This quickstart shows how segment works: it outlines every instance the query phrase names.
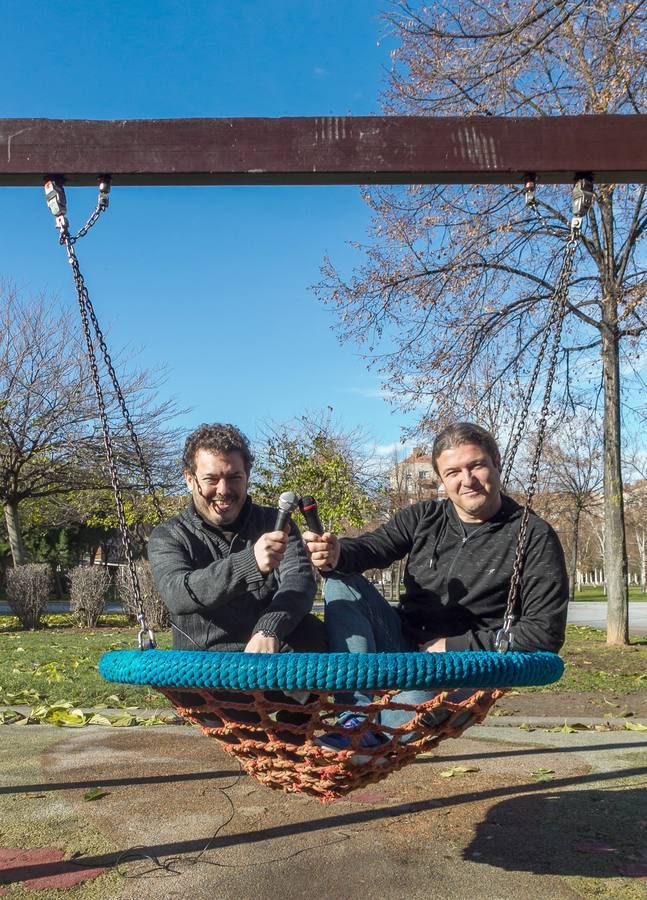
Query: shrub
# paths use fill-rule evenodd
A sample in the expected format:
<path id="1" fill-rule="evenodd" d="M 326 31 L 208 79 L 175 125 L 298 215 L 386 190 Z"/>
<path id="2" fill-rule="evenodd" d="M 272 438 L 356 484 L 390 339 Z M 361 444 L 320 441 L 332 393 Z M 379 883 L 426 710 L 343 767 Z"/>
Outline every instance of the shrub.
<path id="1" fill-rule="evenodd" d="M 144 560 L 138 560 L 135 565 L 147 625 L 154 629 L 161 629 L 170 627 L 170 616 L 157 591 L 148 561 Z M 135 605 L 134 595 L 128 568 L 124 567 L 119 570 L 117 582 L 117 590 L 120 601 L 126 613 L 131 616 L 136 616 L 137 611 Z"/>
<path id="2" fill-rule="evenodd" d="M 96 565 L 89 566 L 79 566 L 71 570 L 69 574 L 70 590 L 70 606 L 72 614 L 79 625 L 87 627 L 94 627 L 105 606 L 111 583 L 109 572 L 104 566 Z"/>
<path id="3" fill-rule="evenodd" d="M 33 629 L 37 628 L 53 588 L 53 575 L 50 565 L 43 563 L 34 563 L 18 566 L 7 570 L 6 577 L 6 590 L 8 603 L 23 629 Z"/>

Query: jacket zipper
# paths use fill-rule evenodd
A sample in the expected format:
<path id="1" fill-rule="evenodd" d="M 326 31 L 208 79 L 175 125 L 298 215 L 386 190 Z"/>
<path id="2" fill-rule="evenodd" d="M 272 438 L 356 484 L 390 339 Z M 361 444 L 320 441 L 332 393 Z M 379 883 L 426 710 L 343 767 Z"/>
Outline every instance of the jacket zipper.
<path id="1" fill-rule="evenodd" d="M 484 528 L 484 527 L 490 523 L 486 522 L 480 527 L 469 534 L 463 533 L 463 537 L 460 545 L 446 572 L 446 584 L 445 599 L 448 605 L 449 598 L 448 595 L 448 582 L 456 561 L 461 553 L 467 542 Z"/>

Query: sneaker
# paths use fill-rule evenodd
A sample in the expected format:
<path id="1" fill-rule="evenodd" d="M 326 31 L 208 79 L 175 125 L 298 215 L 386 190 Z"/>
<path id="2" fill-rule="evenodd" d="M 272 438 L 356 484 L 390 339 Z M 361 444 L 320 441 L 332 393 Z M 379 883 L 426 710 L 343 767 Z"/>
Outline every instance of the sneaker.
<path id="1" fill-rule="evenodd" d="M 442 705 L 441 706 L 433 707 L 421 716 L 420 723 L 428 727 L 434 727 L 440 725 L 452 716 L 453 711 Z M 452 724 L 455 727 L 460 727 L 476 720 L 470 708 L 461 712 L 453 719 Z M 457 704 L 471 697 L 474 691 L 461 689 L 452 691 L 447 695 L 447 700 L 453 703 Z"/>
<path id="2" fill-rule="evenodd" d="M 330 732 L 317 737 L 314 741 L 317 745 L 326 749 L 339 750 L 349 749 L 352 742 L 352 735 L 339 732 Z M 389 740 L 385 735 L 368 730 L 362 734 L 359 744 L 360 748 L 377 748 Z M 351 730 L 359 726 L 365 720 L 365 716 L 351 714 L 341 715 L 337 725 L 345 729 Z"/>

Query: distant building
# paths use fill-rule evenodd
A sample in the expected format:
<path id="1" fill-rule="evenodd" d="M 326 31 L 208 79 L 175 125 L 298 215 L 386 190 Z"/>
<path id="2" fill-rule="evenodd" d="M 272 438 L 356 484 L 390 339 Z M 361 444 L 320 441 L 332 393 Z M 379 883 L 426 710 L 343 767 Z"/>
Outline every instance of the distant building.
<path id="1" fill-rule="evenodd" d="M 423 500 L 438 499 L 439 482 L 433 468 L 431 455 L 427 454 L 423 448 L 416 447 L 408 457 L 401 461 L 396 461 L 389 474 L 389 482 L 390 490 L 395 506 L 400 507 Z"/>

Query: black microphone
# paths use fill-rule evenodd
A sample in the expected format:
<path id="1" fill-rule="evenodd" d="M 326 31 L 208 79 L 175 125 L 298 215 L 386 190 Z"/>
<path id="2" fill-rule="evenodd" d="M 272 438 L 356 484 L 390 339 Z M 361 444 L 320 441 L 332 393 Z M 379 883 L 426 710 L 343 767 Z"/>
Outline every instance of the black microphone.
<path id="1" fill-rule="evenodd" d="M 286 525 L 290 520 L 290 514 L 299 506 L 299 499 L 298 495 L 291 491 L 287 491 L 280 495 L 278 503 L 278 511 L 274 529 L 276 531 L 283 531 Z"/>
<path id="2" fill-rule="evenodd" d="M 318 511 L 317 503 L 314 497 L 308 496 L 303 496 L 299 502 L 299 507 L 305 519 L 308 529 L 318 535 L 324 534 L 324 529 L 319 516 Z"/>

